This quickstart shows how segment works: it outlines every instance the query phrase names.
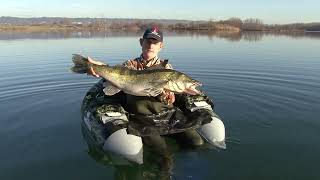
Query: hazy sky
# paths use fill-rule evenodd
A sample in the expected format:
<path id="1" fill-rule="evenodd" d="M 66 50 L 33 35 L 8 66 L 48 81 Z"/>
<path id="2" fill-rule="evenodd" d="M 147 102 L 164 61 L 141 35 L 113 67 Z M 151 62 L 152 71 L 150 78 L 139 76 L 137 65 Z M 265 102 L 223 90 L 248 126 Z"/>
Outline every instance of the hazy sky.
<path id="1" fill-rule="evenodd" d="M 0 16 L 33 17 L 53 16 L 56 17 L 97 17 L 120 18 L 133 18 L 172 19 L 201 20 L 210 20 L 208 19 L 221 20 L 233 17 L 238 17 L 242 19 L 251 18 L 259 18 L 265 23 L 282 23 L 305 22 L 320 22 L 320 0 L 222 0 L 162 0 L 155 1 L 139 0 L 76 0 L 56 0 L 52 1 L 40 0 L 0 0 Z"/>

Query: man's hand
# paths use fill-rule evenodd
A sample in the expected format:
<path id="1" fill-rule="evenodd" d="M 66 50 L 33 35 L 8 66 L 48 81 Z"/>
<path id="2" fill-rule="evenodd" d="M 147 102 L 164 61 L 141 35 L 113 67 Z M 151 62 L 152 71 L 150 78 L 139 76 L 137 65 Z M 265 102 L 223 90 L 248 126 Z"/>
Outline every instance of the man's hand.
<path id="1" fill-rule="evenodd" d="M 105 65 L 105 64 L 99 61 L 96 61 L 89 57 L 87 57 L 89 62 L 93 64 L 100 65 Z M 95 76 L 96 77 L 100 77 L 98 74 L 97 75 L 91 66 L 89 70 L 87 73 L 89 75 Z"/>
<path id="2" fill-rule="evenodd" d="M 169 105 L 169 104 L 173 104 L 175 101 L 175 96 L 173 92 L 169 91 L 164 91 L 159 97 L 162 102 L 164 102 Z"/>

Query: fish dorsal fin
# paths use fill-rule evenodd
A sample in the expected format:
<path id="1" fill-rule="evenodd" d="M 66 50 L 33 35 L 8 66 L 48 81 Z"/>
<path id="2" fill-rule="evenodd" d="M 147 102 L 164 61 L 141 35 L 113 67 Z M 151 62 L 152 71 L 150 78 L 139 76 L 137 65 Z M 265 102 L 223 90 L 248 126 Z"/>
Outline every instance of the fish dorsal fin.
<path id="1" fill-rule="evenodd" d="M 117 64 L 112 67 L 124 67 L 124 66 L 120 64 Z"/>
<path id="2" fill-rule="evenodd" d="M 106 95 L 111 96 L 121 91 L 120 90 L 120 89 L 108 83 L 103 90 Z"/>
<path id="3" fill-rule="evenodd" d="M 161 64 L 157 64 L 159 65 L 152 66 L 147 68 L 146 70 L 150 70 L 161 69 L 165 69 L 165 67 Z"/>
<path id="4" fill-rule="evenodd" d="M 167 59 L 165 59 L 162 64 L 164 68 L 165 66 L 166 68 L 166 64 L 167 65 L 169 60 Z"/>
<path id="5" fill-rule="evenodd" d="M 162 69 L 166 69 L 166 65 L 168 64 L 168 59 L 165 59 L 164 61 L 157 65 L 149 67 L 148 69 L 147 67 L 147 70 Z"/>

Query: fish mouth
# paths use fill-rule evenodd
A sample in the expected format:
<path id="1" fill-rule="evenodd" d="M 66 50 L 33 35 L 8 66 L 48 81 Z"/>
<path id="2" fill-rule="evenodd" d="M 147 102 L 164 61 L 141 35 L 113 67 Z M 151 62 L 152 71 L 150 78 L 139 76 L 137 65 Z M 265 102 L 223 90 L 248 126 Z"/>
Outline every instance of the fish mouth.
<path id="1" fill-rule="evenodd" d="M 192 84 L 195 85 L 195 87 L 200 86 L 202 86 L 202 83 L 197 81 Z"/>
<path id="2" fill-rule="evenodd" d="M 201 94 L 201 91 L 197 89 L 197 87 L 203 85 L 199 82 L 195 82 L 193 83 L 183 91 L 186 93 L 192 95 L 196 95 Z"/>

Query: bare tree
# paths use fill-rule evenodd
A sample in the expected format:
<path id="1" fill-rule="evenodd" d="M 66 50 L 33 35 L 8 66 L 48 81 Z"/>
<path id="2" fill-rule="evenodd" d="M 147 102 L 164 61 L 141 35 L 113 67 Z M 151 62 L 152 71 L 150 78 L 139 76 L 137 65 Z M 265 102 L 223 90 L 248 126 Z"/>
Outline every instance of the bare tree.
<path id="1" fill-rule="evenodd" d="M 224 23 L 229 25 L 232 26 L 236 27 L 241 28 L 243 23 L 241 19 L 236 17 L 231 17 L 233 18 L 230 18 L 225 21 L 224 22 Z"/>
<path id="2" fill-rule="evenodd" d="M 244 20 L 244 21 L 242 25 L 242 29 L 245 30 L 260 31 L 264 29 L 264 25 L 262 21 L 262 20 L 255 18 L 251 18 Z"/>

